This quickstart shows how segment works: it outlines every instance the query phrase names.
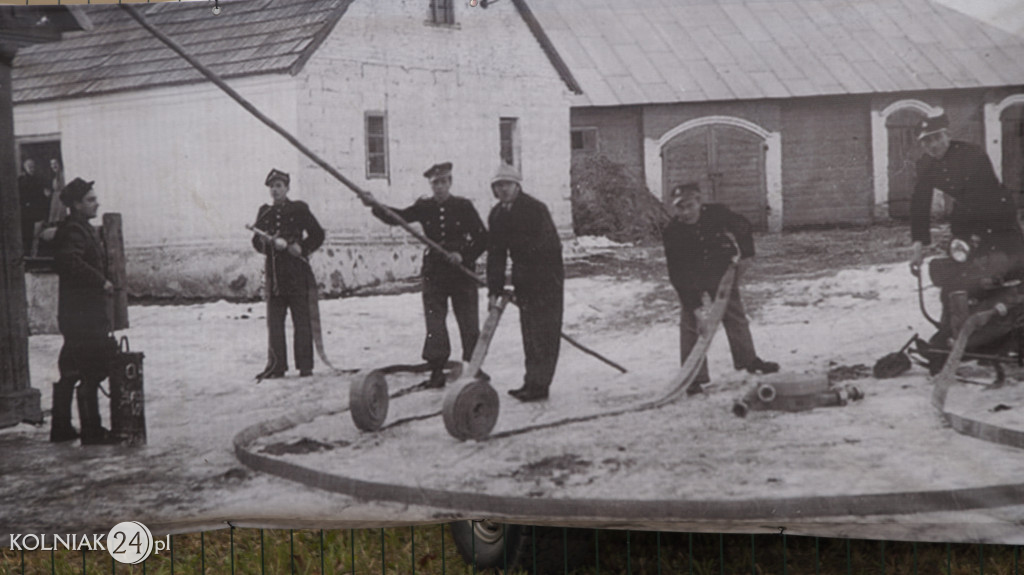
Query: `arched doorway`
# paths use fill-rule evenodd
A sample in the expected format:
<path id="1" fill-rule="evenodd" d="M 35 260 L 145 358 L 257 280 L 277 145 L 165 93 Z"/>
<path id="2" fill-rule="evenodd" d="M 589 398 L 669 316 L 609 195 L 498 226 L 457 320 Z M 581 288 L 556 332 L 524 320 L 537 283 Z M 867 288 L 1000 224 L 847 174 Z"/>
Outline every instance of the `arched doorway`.
<path id="1" fill-rule="evenodd" d="M 757 230 L 768 230 L 768 202 L 765 159 L 765 137 L 746 128 L 729 124 L 712 122 L 695 126 L 680 132 L 662 145 L 663 179 L 662 194 L 665 199 L 675 185 L 695 181 L 701 184 L 706 202 L 722 203 L 748 218 Z"/>
<path id="2" fill-rule="evenodd" d="M 1010 191 L 1024 192 L 1024 101 L 1005 108 L 1000 115 L 1002 149 L 1001 155 L 1002 159 L 1001 176 L 1004 184 Z"/>
<path id="3" fill-rule="evenodd" d="M 887 116 L 885 121 L 888 151 L 888 213 L 891 218 L 904 219 L 909 218 L 910 201 L 916 178 L 916 164 L 923 152 L 916 138 L 919 124 L 926 115 L 917 108 L 901 108 Z"/>

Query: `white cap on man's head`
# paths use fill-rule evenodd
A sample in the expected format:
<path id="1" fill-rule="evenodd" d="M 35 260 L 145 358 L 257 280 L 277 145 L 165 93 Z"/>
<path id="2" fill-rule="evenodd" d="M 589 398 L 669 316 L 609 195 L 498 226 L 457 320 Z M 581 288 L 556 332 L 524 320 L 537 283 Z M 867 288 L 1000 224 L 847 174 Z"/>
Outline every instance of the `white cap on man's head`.
<path id="1" fill-rule="evenodd" d="M 504 181 L 514 182 L 521 185 L 522 183 L 522 178 L 518 169 L 514 166 L 503 162 L 499 167 L 491 181 L 491 185 Z"/>

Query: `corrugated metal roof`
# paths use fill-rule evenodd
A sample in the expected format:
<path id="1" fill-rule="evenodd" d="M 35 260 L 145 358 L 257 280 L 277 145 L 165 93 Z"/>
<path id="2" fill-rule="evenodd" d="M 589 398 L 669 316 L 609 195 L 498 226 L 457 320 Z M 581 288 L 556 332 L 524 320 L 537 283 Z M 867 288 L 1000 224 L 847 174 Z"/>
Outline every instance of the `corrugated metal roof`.
<path id="1" fill-rule="evenodd" d="M 153 24 L 174 39 L 201 62 L 223 77 L 236 77 L 268 73 L 296 72 L 316 48 L 319 39 L 328 33 L 351 0 L 220 0 L 223 7 L 221 14 L 214 17 L 207 2 L 132 4 Z M 17 53 L 13 74 L 13 95 L 16 103 L 21 103 L 203 81 L 203 77 L 187 63 L 143 29 L 123 10 L 115 6 L 80 6 L 95 26 L 91 32 L 65 34 L 63 41 L 24 48 Z"/>
<path id="2" fill-rule="evenodd" d="M 1024 84 L 1024 39 L 993 27 L 930 0 L 531 0 L 529 4 L 552 44 L 582 88 L 576 104 L 601 106 L 717 100 L 753 99 L 998 86 Z"/>

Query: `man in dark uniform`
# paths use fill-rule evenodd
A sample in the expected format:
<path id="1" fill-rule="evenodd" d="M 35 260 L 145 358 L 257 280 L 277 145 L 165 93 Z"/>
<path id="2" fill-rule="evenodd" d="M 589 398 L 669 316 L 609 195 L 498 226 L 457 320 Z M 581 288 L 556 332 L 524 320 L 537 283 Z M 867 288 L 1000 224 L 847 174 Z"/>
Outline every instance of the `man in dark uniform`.
<path id="1" fill-rule="evenodd" d="M 777 363 L 765 361 L 757 356 L 739 290 L 740 280 L 754 254 L 754 246 L 750 222 L 745 217 L 730 210 L 724 205 L 702 203 L 700 186 L 694 182 L 673 187 L 670 195 L 675 214 L 663 231 L 663 239 L 670 280 L 681 302 L 680 341 L 681 364 L 685 362 L 698 339 L 698 322 L 695 312 L 702 304 L 703 293 L 715 297 L 721 279 L 736 255 L 740 257 L 735 278 L 722 322 L 727 335 L 735 369 L 756 373 L 774 373 L 780 369 Z M 706 360 L 687 393 L 700 393 L 702 384 L 710 382 Z"/>
<path id="2" fill-rule="evenodd" d="M 948 133 L 949 122 L 945 113 L 922 120 L 918 138 L 925 152 L 917 164 L 917 177 L 911 201 L 911 234 L 913 250 L 911 265 L 916 271 L 924 259 L 923 247 L 931 243 L 930 223 L 931 209 L 934 190 L 940 190 L 954 201 L 950 222 L 952 236 L 973 243 L 979 254 L 994 252 L 1016 255 L 1024 251 L 1024 242 L 1018 222 L 1016 203 L 1010 193 L 1001 185 L 986 153 L 977 145 L 951 139 Z"/>
<path id="3" fill-rule="evenodd" d="M 519 170 L 503 163 L 491 181 L 492 191 L 499 202 L 491 211 L 489 217 L 490 238 L 487 261 L 487 278 L 490 305 L 494 306 L 506 285 L 506 263 L 510 256 L 512 261 L 512 285 L 519 310 L 526 371 L 522 387 L 508 391 L 510 395 L 524 402 L 547 400 L 558 359 L 563 311 L 564 274 L 561 243 L 547 205 L 522 191 Z"/>
<path id="4" fill-rule="evenodd" d="M 406 209 L 389 208 L 406 222 L 419 222 L 423 227 L 424 234 L 449 252 L 448 257 L 429 249 L 425 252 L 422 269 L 422 297 L 427 331 L 422 356 L 432 369 L 426 387 L 443 387 L 446 381 L 443 369 L 451 353 L 446 321 L 450 299 L 461 337 L 463 361 L 469 362 L 479 336 L 479 305 L 478 285 L 469 275 L 457 269 L 461 266 L 474 271 L 476 260 L 486 247 L 487 232 L 472 202 L 467 198 L 451 195 L 452 163 L 444 162 L 432 166 L 423 174 L 430 182 L 433 196 L 421 198 Z M 374 215 L 387 225 L 398 225 L 384 211 L 372 203 L 370 195 L 363 201 L 372 206 Z"/>
<path id="5" fill-rule="evenodd" d="M 48 195 L 48 184 L 47 179 L 36 171 L 36 163 L 31 157 L 23 161 L 23 174 L 18 177 L 18 190 L 21 207 L 21 216 L 23 251 L 24 255 L 35 255 L 35 239 L 43 223 L 47 220 L 50 209 L 50 199 Z"/>
<path id="6" fill-rule="evenodd" d="M 256 250 L 265 255 L 265 287 L 267 300 L 268 350 L 268 363 L 264 371 L 257 375 L 257 379 L 270 379 L 283 377 L 288 368 L 288 361 L 284 326 L 285 316 L 290 310 L 293 326 L 295 363 L 302 377 L 312 376 L 313 366 L 313 338 L 310 308 L 316 302 L 310 298 L 310 291 L 318 289 L 307 258 L 323 244 L 325 233 L 305 202 L 288 200 L 290 175 L 273 168 L 264 181 L 273 200 L 272 204 L 260 206 L 254 227 L 264 233 L 253 234 L 252 244 Z"/>
<path id="7" fill-rule="evenodd" d="M 111 334 L 112 328 L 107 313 L 107 299 L 115 288 L 107 276 L 106 252 L 94 227 L 88 222 L 97 215 L 99 205 L 93 183 L 76 178 L 63 189 L 60 196 L 63 203 L 71 209 L 70 216 L 60 224 L 54 240 L 56 247 L 55 266 L 59 276 L 58 324 L 64 339 L 58 362 L 61 378 L 54 386 L 50 442 L 70 441 L 80 436 L 71 423 L 71 403 L 76 383 L 81 382 L 76 393 L 81 427 L 82 445 L 113 443 L 117 442 L 102 425 L 98 402 L 98 385 L 109 375 L 109 366 L 117 351 L 117 345 Z"/>

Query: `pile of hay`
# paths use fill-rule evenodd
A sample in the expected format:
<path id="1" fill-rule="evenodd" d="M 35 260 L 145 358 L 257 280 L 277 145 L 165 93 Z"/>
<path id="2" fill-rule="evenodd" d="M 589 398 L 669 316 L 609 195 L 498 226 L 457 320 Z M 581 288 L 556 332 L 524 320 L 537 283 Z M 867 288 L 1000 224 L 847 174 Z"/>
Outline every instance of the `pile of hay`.
<path id="1" fill-rule="evenodd" d="M 661 230 L 670 218 L 662 203 L 647 189 L 645 184 L 623 164 L 615 162 L 602 155 L 593 155 L 574 159 L 571 172 L 572 195 L 571 200 L 574 233 L 578 236 L 603 236 L 620 243 L 652 244 L 661 242 Z"/>

